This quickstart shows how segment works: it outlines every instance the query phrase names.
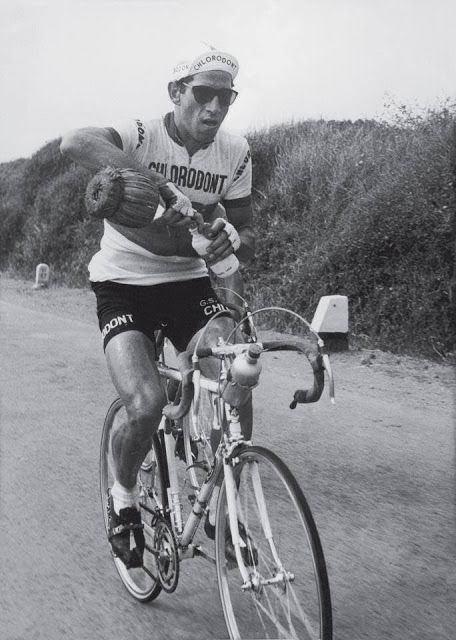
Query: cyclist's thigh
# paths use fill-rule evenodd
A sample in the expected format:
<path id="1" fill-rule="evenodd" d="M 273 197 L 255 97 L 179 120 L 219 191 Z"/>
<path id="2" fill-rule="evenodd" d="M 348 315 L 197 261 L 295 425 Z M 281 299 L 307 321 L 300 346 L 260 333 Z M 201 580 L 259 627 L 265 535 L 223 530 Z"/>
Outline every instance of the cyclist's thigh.
<path id="1" fill-rule="evenodd" d="M 221 312 L 227 311 L 225 306 L 218 299 L 212 288 L 209 278 L 205 277 L 182 282 L 170 283 L 168 291 L 168 297 L 169 301 L 167 307 L 168 322 L 165 330 L 165 334 L 179 351 L 187 350 L 189 342 L 193 336 L 213 318 Z"/>
<path id="2" fill-rule="evenodd" d="M 97 312 L 109 369 L 114 385 L 127 409 L 140 405 L 141 411 L 145 408 L 147 413 L 146 400 L 150 398 L 152 411 L 156 406 L 161 397 L 161 388 L 159 376 L 155 362 L 154 332 L 160 325 L 160 305 L 157 301 L 157 286 L 139 286 L 107 281 L 92 283 L 97 299 Z"/>
<path id="3" fill-rule="evenodd" d="M 198 339 L 200 347 L 216 345 L 219 337 L 227 339 L 233 331 L 234 326 L 234 322 L 232 318 L 228 316 L 219 316 L 210 322 L 202 329 L 197 332 L 190 341 L 186 350 L 193 351 Z M 202 374 L 213 379 L 217 379 L 220 365 L 219 359 L 210 357 L 212 358 L 205 358 L 200 361 L 200 365 Z"/>
<path id="4" fill-rule="evenodd" d="M 154 358 L 155 351 L 153 342 L 144 334 L 139 331 L 133 330 L 116 334 L 108 343 L 105 350 L 108 367 L 112 380 L 121 399 L 128 409 L 131 404 L 140 402 L 147 399 L 154 404 L 163 405 L 165 401 L 157 365 Z"/>

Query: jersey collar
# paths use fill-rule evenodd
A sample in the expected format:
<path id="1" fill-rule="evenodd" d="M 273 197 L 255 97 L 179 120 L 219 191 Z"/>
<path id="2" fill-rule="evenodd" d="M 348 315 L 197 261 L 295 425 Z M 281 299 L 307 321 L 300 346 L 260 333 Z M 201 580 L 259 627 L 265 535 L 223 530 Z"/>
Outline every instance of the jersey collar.
<path id="1" fill-rule="evenodd" d="M 173 112 L 168 112 L 164 117 L 164 124 L 167 132 L 171 139 L 180 146 L 183 147 L 185 146 L 181 138 L 180 134 L 176 125 Z M 211 145 L 213 141 L 212 141 L 207 144 L 201 147 L 201 149 L 207 149 Z"/>

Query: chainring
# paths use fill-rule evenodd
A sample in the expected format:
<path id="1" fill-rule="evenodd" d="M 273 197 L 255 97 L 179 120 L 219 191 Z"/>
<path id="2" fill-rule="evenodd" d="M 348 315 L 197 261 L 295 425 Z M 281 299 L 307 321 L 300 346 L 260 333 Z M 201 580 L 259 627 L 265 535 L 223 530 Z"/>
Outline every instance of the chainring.
<path id="1" fill-rule="evenodd" d="M 172 529 L 166 520 L 162 517 L 158 516 L 154 524 L 154 548 L 156 552 L 156 561 L 159 579 L 164 592 L 171 593 L 176 589 L 179 578 L 179 560 L 178 549 Z"/>

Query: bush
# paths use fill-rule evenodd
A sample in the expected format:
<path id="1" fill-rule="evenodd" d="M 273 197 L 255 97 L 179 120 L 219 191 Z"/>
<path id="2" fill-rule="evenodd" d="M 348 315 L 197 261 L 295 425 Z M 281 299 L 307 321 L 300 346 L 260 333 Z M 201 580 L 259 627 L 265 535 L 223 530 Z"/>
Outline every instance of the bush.
<path id="1" fill-rule="evenodd" d="M 25 219 L 26 209 L 23 199 L 22 188 L 26 161 L 21 159 L 8 163 L 0 164 L 0 266 L 4 267 L 6 263 L 8 255 L 20 234 Z"/>
<path id="2" fill-rule="evenodd" d="M 72 164 L 65 171 L 44 182 L 37 188 L 35 198 L 29 209 L 29 215 L 23 227 L 22 237 L 10 264 L 21 273 L 31 275 L 37 263 L 46 262 L 50 267 L 55 279 L 75 283 L 82 281 L 81 260 L 89 250 L 95 251 L 101 235 L 101 223 L 87 220 L 83 200 L 89 172 Z"/>
<path id="3" fill-rule="evenodd" d="M 316 122 L 308 123 L 301 136 L 283 136 L 287 143 L 276 149 L 276 166 L 263 188 L 262 196 L 255 198 L 255 225 L 261 229 L 256 263 L 248 270 L 250 295 L 258 306 L 274 304 L 289 306 L 310 319 L 321 295 L 340 294 L 349 296 L 352 333 L 369 338 L 369 344 L 394 350 L 409 349 L 435 355 L 453 350 L 456 336 L 454 313 L 449 294 L 454 265 L 454 151 L 455 145 L 454 116 L 448 109 L 393 125 L 366 121 L 349 124 Z M 255 139 L 251 140 L 255 156 Z"/>
<path id="4" fill-rule="evenodd" d="M 253 307 L 275 305 L 288 307 L 310 319 L 322 294 L 347 294 L 350 304 L 351 333 L 369 345 L 394 350 L 407 350 L 431 355 L 448 353 L 454 349 L 456 333 L 455 208 L 456 143 L 455 108 L 447 106 L 415 117 L 403 109 L 393 122 L 357 121 L 308 121 L 276 126 L 248 134 L 253 156 L 253 203 L 258 246 L 256 262 L 244 269 L 249 297 Z M 33 277 L 37 262 L 46 261 L 61 281 L 76 286 L 87 282 L 87 263 L 97 248 L 103 225 L 85 218 L 83 196 L 90 174 L 61 156 L 58 139 L 39 150 L 31 159 L 0 165 L 0 243 L 3 267 L 9 265 L 26 277 Z"/>

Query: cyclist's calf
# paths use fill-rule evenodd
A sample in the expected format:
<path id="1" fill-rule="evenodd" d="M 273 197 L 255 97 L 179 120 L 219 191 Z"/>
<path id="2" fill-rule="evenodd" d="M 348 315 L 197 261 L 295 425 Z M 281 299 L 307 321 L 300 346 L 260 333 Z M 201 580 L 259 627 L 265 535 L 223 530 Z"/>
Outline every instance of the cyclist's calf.
<path id="1" fill-rule="evenodd" d="M 166 398 L 161 386 L 157 387 L 150 385 L 146 392 L 144 388 L 131 396 L 127 396 L 125 400 L 128 422 L 119 425 L 113 433 L 111 442 L 113 457 L 116 469 L 116 477 L 124 487 L 135 487 L 137 474 L 140 466 L 151 446 L 152 437 L 159 425 L 162 413 L 162 409 L 166 402 Z"/>
<path id="2" fill-rule="evenodd" d="M 153 354 L 153 346 L 147 337 L 137 331 L 123 332 L 111 339 L 106 348 L 106 354 L 109 370 L 114 384 L 127 413 L 128 422 L 116 426 L 112 439 L 112 450 L 117 480 L 125 487 L 133 487 L 136 483 L 137 472 L 150 446 L 152 435 L 158 427 L 166 400 Z"/>

